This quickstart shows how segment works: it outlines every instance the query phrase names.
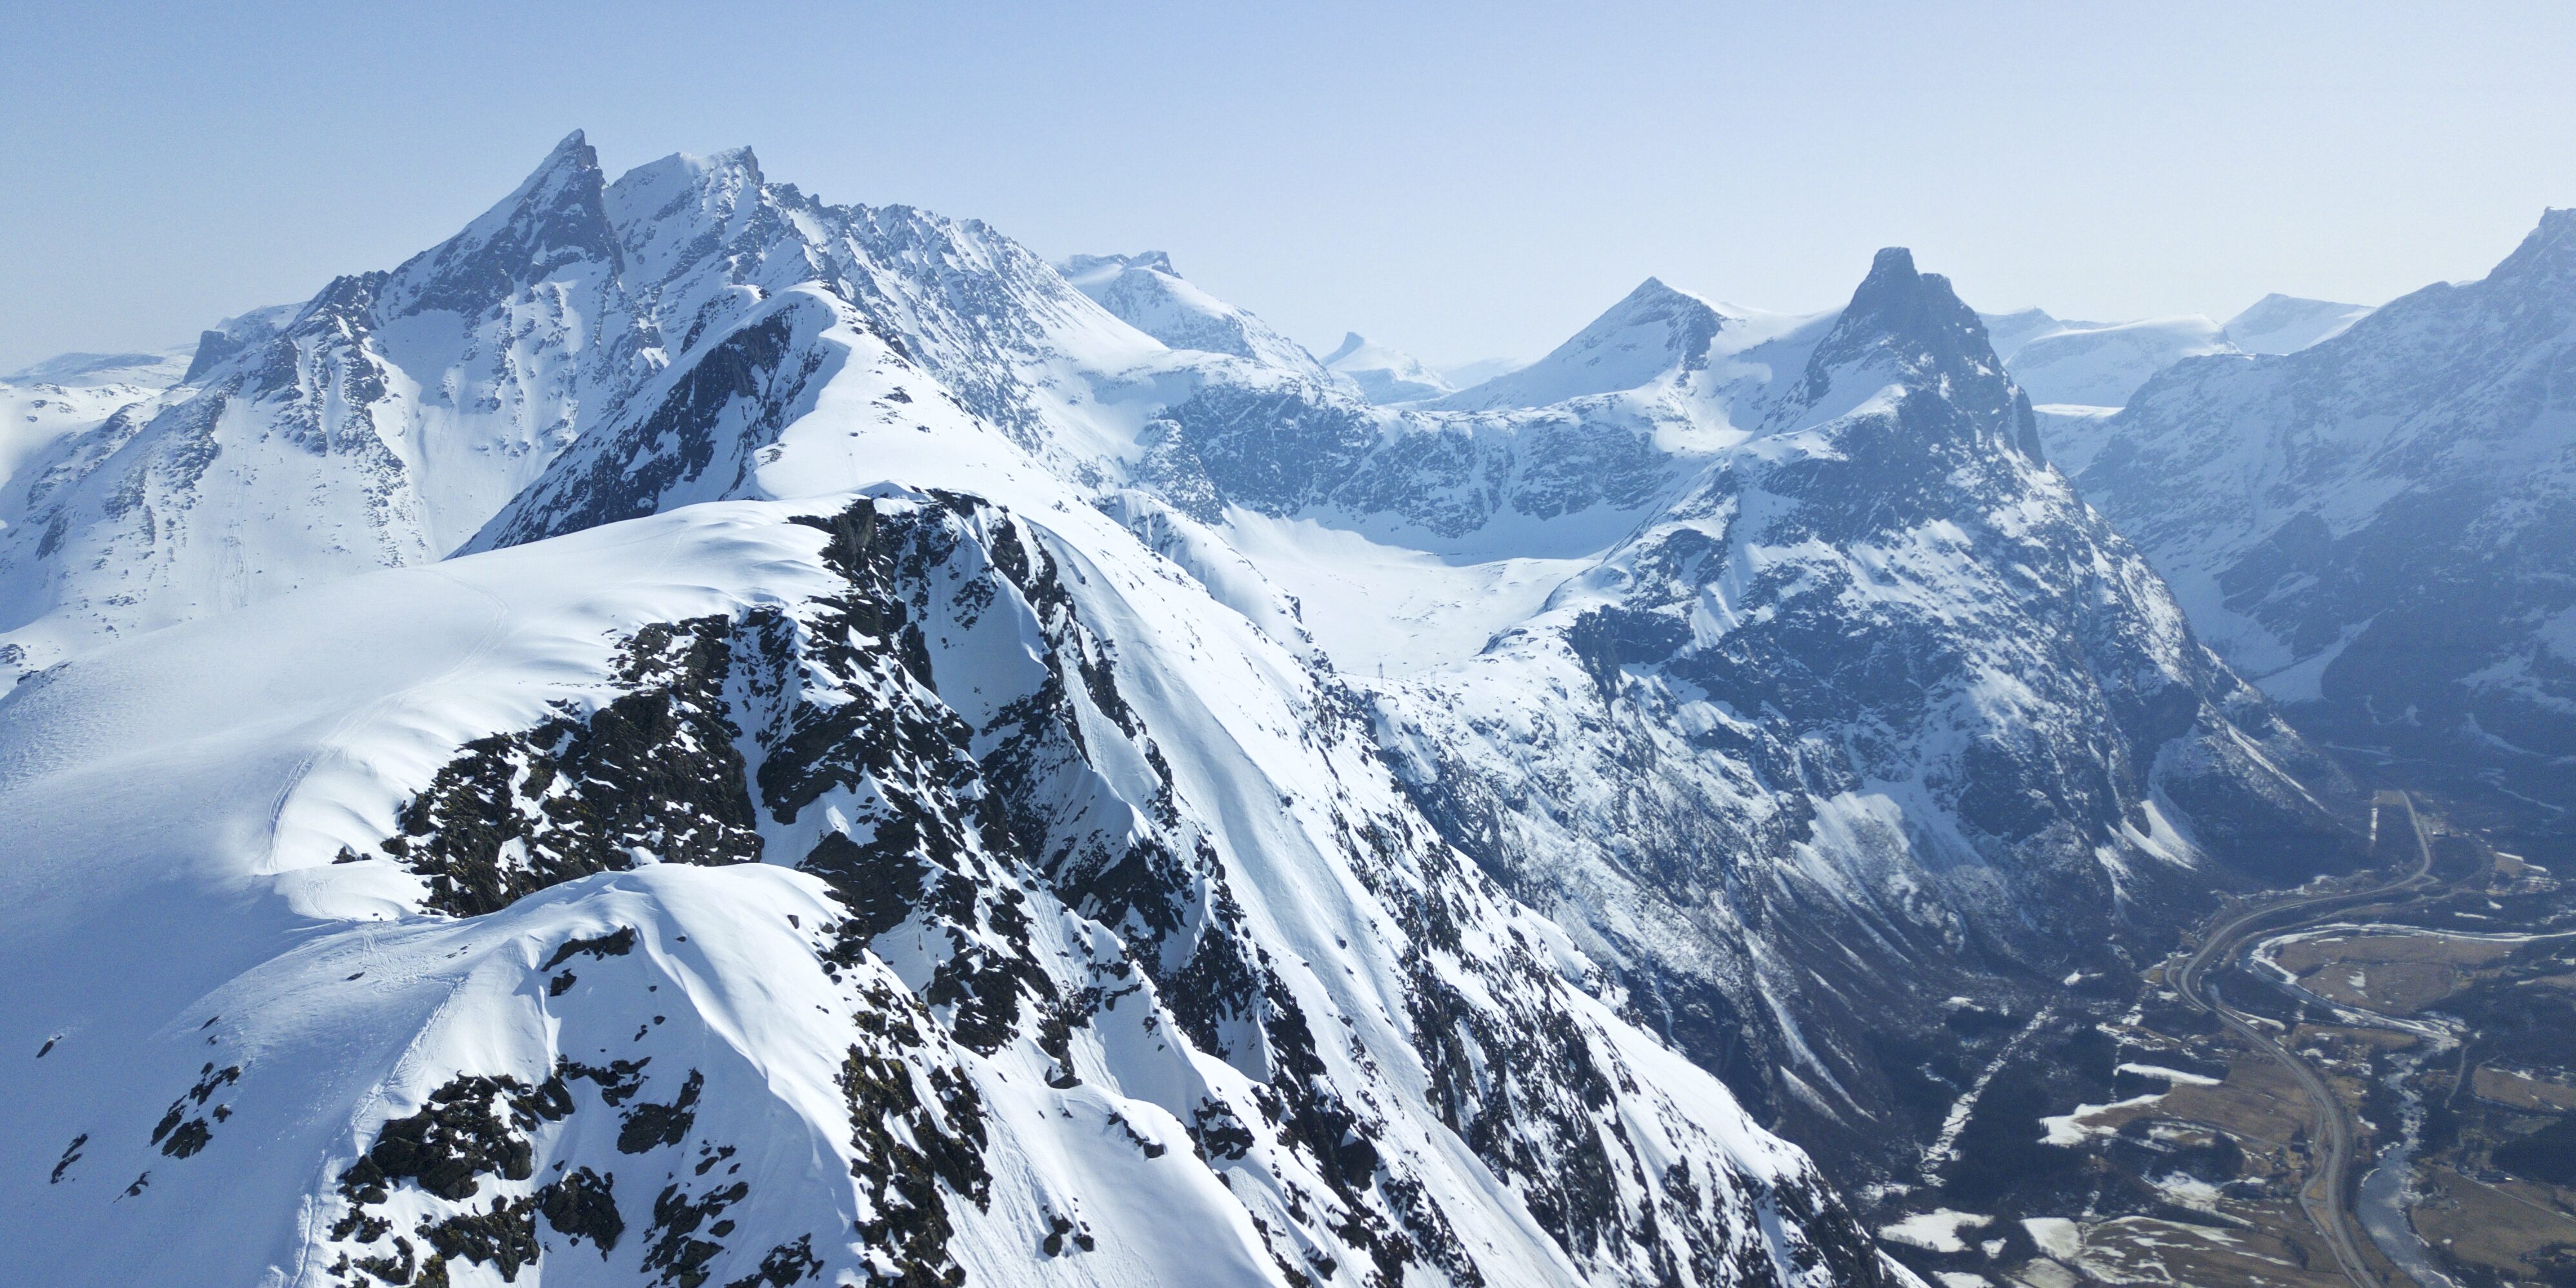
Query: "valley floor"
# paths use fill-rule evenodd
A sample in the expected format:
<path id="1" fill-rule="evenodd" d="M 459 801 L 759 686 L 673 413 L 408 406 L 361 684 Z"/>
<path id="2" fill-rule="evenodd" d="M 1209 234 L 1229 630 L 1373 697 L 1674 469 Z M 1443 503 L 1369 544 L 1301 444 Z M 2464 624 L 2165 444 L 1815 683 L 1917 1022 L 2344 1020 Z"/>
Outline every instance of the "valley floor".
<path id="1" fill-rule="evenodd" d="M 1964 1008 L 1952 1025 L 1986 1061 L 1916 1183 L 1880 1187 L 1873 1221 L 1883 1246 L 1942 1288 L 2057 1288 L 2080 1283 L 2458 1288 L 2576 1283 L 2576 890 L 2533 856 L 2505 848 L 2533 834 L 2471 801 L 2382 789 L 2374 807 L 2375 872 L 2230 902 L 2184 947 L 2134 981 L 2070 979 L 2068 1002 L 2019 1021 Z M 1927 1061 L 1922 1092 L 1935 1095 L 1959 1079 Z"/>

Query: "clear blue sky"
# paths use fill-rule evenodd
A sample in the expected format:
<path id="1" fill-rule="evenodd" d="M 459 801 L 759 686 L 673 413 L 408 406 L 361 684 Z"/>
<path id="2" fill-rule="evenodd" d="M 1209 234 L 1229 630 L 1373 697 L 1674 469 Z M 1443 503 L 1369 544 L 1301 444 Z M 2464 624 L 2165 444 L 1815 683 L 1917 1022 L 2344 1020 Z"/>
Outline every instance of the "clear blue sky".
<path id="1" fill-rule="evenodd" d="M 389 266 L 446 236 L 505 191 L 569 128 L 585 128 L 612 172 L 672 151 L 754 144 L 769 174 L 834 201 L 903 202 L 985 219 L 1044 253 L 1167 248 L 1185 274 L 1321 349 L 1353 327 L 1439 362 L 1540 353 L 1648 274 L 1724 299 L 1789 310 L 1838 304 L 1879 245 L 1906 244 L 1977 304 L 2100 318 L 2237 310 L 2269 290 L 2374 302 L 2434 280 L 2479 276 L 2551 205 L 2576 205 L 2576 6 L 2303 4 L 1637 5 L 624 4 L 348 4 L 17 6 L 0 34 L 0 371 L 58 351 L 180 342 L 220 314 L 304 297 L 334 273 Z"/>

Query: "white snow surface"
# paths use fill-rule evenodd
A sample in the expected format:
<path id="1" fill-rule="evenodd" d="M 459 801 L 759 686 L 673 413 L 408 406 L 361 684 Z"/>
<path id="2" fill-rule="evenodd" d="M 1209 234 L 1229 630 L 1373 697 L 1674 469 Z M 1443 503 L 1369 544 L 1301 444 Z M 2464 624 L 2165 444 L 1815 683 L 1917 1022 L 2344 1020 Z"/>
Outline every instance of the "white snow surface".
<path id="1" fill-rule="evenodd" d="M 1312 376 L 1320 375 L 1323 367 L 1303 348 L 1251 314 L 1218 299 L 1182 278 L 1164 252 L 1151 251 L 1129 255 L 1075 255 L 1057 266 L 1068 282 L 1130 325 L 1174 349 L 1226 354 Z"/>
<path id="2" fill-rule="evenodd" d="M 2350 739 L 2378 739 L 2370 725 L 2411 725 L 2454 740 L 2453 755 L 2502 727 L 2533 754 L 2504 754 L 2500 763 L 2541 764 L 2565 749 L 2575 706 L 2549 661 L 2546 623 L 2567 610 L 2561 518 L 2576 501 L 2576 410 L 2547 375 L 2576 348 L 2576 212 L 2555 210 L 2484 280 L 2431 286 L 2374 309 L 2270 297 L 2229 326 L 2277 325 L 2251 355 L 2182 365 L 2153 382 L 2120 416 L 2083 425 L 2084 451 L 2067 462 L 2091 498 L 2148 553 L 2210 643 L 2279 701 L 2341 705 Z M 2441 619 L 2449 640 L 2417 656 L 2407 632 Z"/>
<path id="3" fill-rule="evenodd" d="M 2271 293 L 2227 321 L 2224 328 L 2227 340 L 2243 353 L 2284 355 L 2301 351 L 2338 335 L 2374 311 L 2374 307 L 2303 298 Z"/>
<path id="4" fill-rule="evenodd" d="M 2004 323 L 1995 345 L 2007 368 L 2036 403 L 2116 408 L 2123 405 L 2150 377 L 2186 358 L 2239 351 L 2219 324 L 2197 314 L 2107 324 L 2056 321 L 2034 310 L 1989 321 Z"/>
<path id="5" fill-rule="evenodd" d="M 1366 399 L 1377 404 L 1402 404 L 1437 398 L 1455 391 L 1460 386 L 1407 353 L 1349 331 L 1340 345 L 1322 359 L 1327 369 L 1352 380 Z"/>

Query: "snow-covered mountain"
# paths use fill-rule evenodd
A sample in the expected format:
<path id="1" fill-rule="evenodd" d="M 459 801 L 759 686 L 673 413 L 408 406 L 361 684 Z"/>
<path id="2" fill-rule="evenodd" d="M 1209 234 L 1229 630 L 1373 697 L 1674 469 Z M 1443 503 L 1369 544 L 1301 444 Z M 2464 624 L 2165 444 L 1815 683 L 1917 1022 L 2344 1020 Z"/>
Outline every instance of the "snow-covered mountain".
<path id="1" fill-rule="evenodd" d="M 1456 391 L 1457 385 L 1403 351 L 1368 340 L 1356 332 L 1348 332 L 1340 345 L 1322 360 L 1328 369 L 1350 378 L 1367 401 L 1380 404 L 1412 403 L 1437 398 Z"/>
<path id="2" fill-rule="evenodd" d="M 2576 550 L 2576 406 L 2566 374 L 2576 359 L 2576 211 L 2555 210 L 2484 280 L 2432 286 L 2382 306 L 2330 338 L 2287 356 L 2230 356 L 2182 363 L 2154 379 L 2110 422 L 2078 481 L 2088 496 L 2156 562 L 2203 634 L 2232 662 L 2329 740 L 2483 773 L 2559 812 L 2576 805 L 2576 593 L 2567 578 Z"/>
<path id="3" fill-rule="evenodd" d="M 343 278 L 297 310 L 215 327 L 176 386 L 50 439 L 0 491 L 0 631 L 20 680 L 0 709 L 0 958 L 30 984 L 0 1004 L 0 1036 L 47 1052 L 0 1097 L 0 1248 L 101 1281 L 230 1280 L 782 1284 L 870 1273 L 918 1282 L 1901 1283 L 1780 1126 L 1856 1183 L 1908 1176 L 1942 1124 L 1893 1088 L 1962 997 L 2036 1009 L 2070 972 L 2131 971 L 2220 890 L 2346 862 L 2339 778 L 2197 639 L 2159 577 L 2041 457 L 2041 424 L 1976 315 L 1902 251 L 1883 252 L 1844 310 L 1796 317 L 1725 305 L 1649 280 L 1542 360 L 1428 402 L 1389 407 L 1150 255 L 1047 263 L 988 226 L 901 207 L 834 206 L 766 178 L 749 151 L 662 159 L 610 181 L 576 134 L 490 214 L 394 271 Z"/>
<path id="4" fill-rule="evenodd" d="M 1523 360 L 1508 358 L 1486 358 L 1440 369 L 1437 374 L 1453 388 L 1464 389 L 1519 369 L 1528 364 Z"/>
<path id="5" fill-rule="evenodd" d="M 342 279 L 274 330 L 225 337 L 165 408 L 70 435 L 13 496 L 5 565 L 60 657 L 0 697 L 0 1027 L 20 1062 L 0 1105 L 0 1266 L 54 1283 L 496 1284 L 1101 1283 L 1868 1284 L 1913 1281 L 1875 1251 L 1805 1156 L 1750 1122 L 1721 1082 L 1631 1021 L 1606 967 L 1457 848 L 1388 758 L 1393 695 L 1339 676 L 1226 524 L 1374 515 L 1418 531 L 1514 528 L 1539 547 L 1589 540 L 1700 467 L 1654 445 L 1560 413 L 1406 422 L 1295 368 L 1151 339 L 986 227 L 899 208 L 831 207 L 763 178 L 748 152 L 662 160 L 607 184 L 577 134 L 490 215 L 396 271 Z M 1463 449 L 1491 489 L 1438 485 Z"/>
<path id="6" fill-rule="evenodd" d="M 1130 255 L 1075 255 L 1058 265 L 1066 280 L 1125 322 L 1173 349 L 1226 354 L 1320 378 L 1324 366 L 1303 348 L 1251 314 L 1219 300 L 1183 279 L 1164 252 L 1153 251 Z"/>
<path id="7" fill-rule="evenodd" d="M 1725 309 L 1649 277 L 1625 298 L 1563 344 L 1536 361 L 1456 393 L 1441 404 L 1444 409 L 1471 410 L 1541 407 L 1594 395 L 1621 392 L 1647 385 L 1690 367 L 1732 315 Z"/>
<path id="8" fill-rule="evenodd" d="M 1906 1170 L 1937 1130 L 1893 1094 L 1904 1035 L 1936 1031 L 1953 996 L 2036 1007 L 2070 970 L 2123 972 L 2218 886 L 2298 875 L 2351 857 L 2331 812 L 2339 777 L 2200 645 L 2155 574 L 2042 459 L 2031 408 L 1948 285 L 1888 251 L 1842 312 L 1799 318 L 1716 305 L 1650 280 L 1540 363 L 1425 410 L 1371 412 L 1207 389 L 1166 413 L 1197 460 L 1231 545 L 1296 597 L 1322 649 L 1367 683 L 1388 755 L 1442 832 L 1566 928 L 1607 971 L 1605 989 L 1796 1134 L 1867 1176 Z"/>
<path id="9" fill-rule="evenodd" d="M 2293 297 L 2274 292 L 2229 320 L 2224 327 L 2226 338 L 2238 351 L 2254 354 L 2284 355 L 2295 353 L 2339 334 L 2373 311 L 2373 307 Z"/>
<path id="10" fill-rule="evenodd" d="M 2065 408 L 2048 419 L 2082 421 L 2090 408 L 2118 409 L 2155 374 L 2187 358 L 2227 353 L 2288 354 L 2335 336 L 2371 312 L 2372 308 L 2275 294 L 2268 295 L 2222 325 L 2197 314 L 2114 323 L 2060 320 L 2039 309 L 1980 316 L 2009 372 L 2039 406 Z"/>
<path id="11" fill-rule="evenodd" d="M 1983 318 L 2010 373 L 2036 404 L 2119 408 L 2150 376 L 2183 358 L 2235 351 L 2224 328 L 2204 316 L 2188 315 L 2118 323 L 2063 322 L 2035 309 Z"/>
<path id="12" fill-rule="evenodd" d="M 284 321 L 258 314 L 207 333 L 178 396 L 60 439 L 19 466 L 0 504 L 0 642 L 25 667 L 42 666 L 98 641 L 381 566 L 428 562 L 450 551 L 596 417 L 665 362 L 660 335 L 622 288 L 618 236 L 611 230 L 595 156 L 578 135 L 568 138 L 523 185 L 454 238 L 392 270 L 340 278 Z"/>

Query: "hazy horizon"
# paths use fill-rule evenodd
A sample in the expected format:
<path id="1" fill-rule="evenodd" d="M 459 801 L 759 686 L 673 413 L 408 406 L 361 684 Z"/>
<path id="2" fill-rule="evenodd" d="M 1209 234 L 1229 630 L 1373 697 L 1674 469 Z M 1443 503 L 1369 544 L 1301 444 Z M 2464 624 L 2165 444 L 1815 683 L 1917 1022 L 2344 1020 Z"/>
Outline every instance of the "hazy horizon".
<path id="1" fill-rule="evenodd" d="M 752 145 L 770 176 L 834 202 L 916 205 L 988 222 L 1046 256 L 1163 249 L 1190 279 L 1323 353 L 1351 330 L 1443 365 L 1542 354 L 1649 275 L 1712 298 L 1787 312 L 1836 307 L 1882 245 L 1905 245 L 1979 307 L 2110 321 L 2199 312 L 2221 321 L 2271 291 L 2372 305 L 2432 282 L 2482 276 L 2550 206 L 2576 205 L 2576 138 L 2552 127 L 2576 110 L 2576 11 L 2482 8 L 2474 25 L 2395 7 L 2165 8 L 2106 15 L 2011 4 L 1965 16 L 1880 10 L 1712 14 L 1630 5 L 1574 18 L 1530 8 L 1315 9 L 1237 17 L 1139 5 L 1077 14 L 735 6 L 719 16 L 646 5 L 613 29 L 560 11 L 349 11 L 278 5 L 251 19 L 145 6 L 24 17 L 0 38 L 13 66 L 0 159 L 25 181 L 0 190 L 0 370 L 54 354 L 181 345 L 222 315 L 304 299 L 335 274 L 386 268 L 448 236 L 510 189 L 567 130 L 585 129 L 611 174 L 671 152 Z"/>

